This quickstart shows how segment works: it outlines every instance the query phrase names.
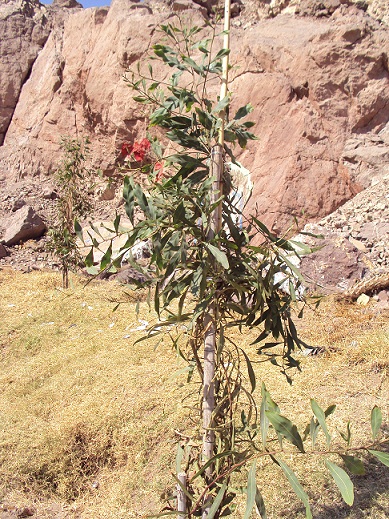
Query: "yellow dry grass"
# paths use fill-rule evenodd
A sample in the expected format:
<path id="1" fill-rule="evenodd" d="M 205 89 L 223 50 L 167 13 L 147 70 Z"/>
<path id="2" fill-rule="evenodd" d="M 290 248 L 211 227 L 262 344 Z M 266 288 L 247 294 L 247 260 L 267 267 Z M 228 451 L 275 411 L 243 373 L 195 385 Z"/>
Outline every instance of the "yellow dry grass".
<path id="1" fill-rule="evenodd" d="M 139 319 L 154 323 L 155 317 L 145 302 L 141 302 L 137 316 L 134 303 L 121 305 L 114 313 L 112 299 L 121 298 L 122 288 L 112 283 L 95 281 L 84 287 L 84 280 L 74 277 L 72 287 L 65 291 L 60 288 L 60 276 L 54 273 L 23 274 L 4 269 L 0 273 L 1 304 L 0 339 L 0 500 L 3 507 L 33 505 L 38 519 L 58 518 L 103 519 L 140 518 L 159 511 L 162 505 L 161 496 L 171 487 L 178 430 L 184 433 L 193 427 L 184 400 L 190 388 L 170 375 L 182 367 L 167 338 L 155 348 L 155 340 L 133 344 L 143 334 Z M 284 414 L 303 427 L 311 417 L 309 399 L 314 397 L 323 408 L 333 403 L 339 406 L 329 422 L 336 441 L 349 419 L 353 424 L 354 446 L 370 442 L 369 412 L 375 403 L 382 408 L 385 423 L 388 428 L 389 376 L 389 330 L 387 314 L 376 312 L 372 305 L 364 307 L 327 301 L 315 313 L 309 309 L 299 327 L 302 336 L 308 343 L 324 347 L 326 351 L 318 356 L 302 358 L 302 372 L 295 375 L 292 387 L 269 363 L 255 365 L 258 380 L 263 380 Z M 323 462 L 319 456 L 304 457 L 287 448 L 283 459 L 293 466 L 311 498 L 315 518 L 382 519 L 389 516 L 389 470 L 370 459 L 368 475 L 353 478 L 356 489 L 356 503 L 353 509 L 342 503 L 337 488 L 323 476 Z M 259 457 L 258 484 L 267 502 L 269 519 L 285 517 L 304 518 L 303 508 L 273 464 L 267 459 Z M 256 359 L 254 347 L 250 343 L 253 336 L 238 336 L 241 345 Z M 235 518 L 244 517 L 244 497 Z"/>

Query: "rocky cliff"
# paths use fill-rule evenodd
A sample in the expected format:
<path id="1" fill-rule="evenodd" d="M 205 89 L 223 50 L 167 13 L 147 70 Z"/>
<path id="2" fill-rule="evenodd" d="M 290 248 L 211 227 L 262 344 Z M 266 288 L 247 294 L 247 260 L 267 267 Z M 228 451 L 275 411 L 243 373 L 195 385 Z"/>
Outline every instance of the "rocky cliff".
<path id="1" fill-rule="evenodd" d="M 276 231 L 284 231 L 296 216 L 301 223 L 325 217 L 358 193 L 389 173 L 389 138 L 388 5 L 385 1 L 326 0 L 322 2 L 304 0 L 247 2 L 233 4 L 231 89 L 235 105 L 251 102 L 255 109 L 250 118 L 256 123 L 253 130 L 259 137 L 238 158 L 252 173 L 254 189 L 249 211 L 256 210 L 261 218 Z M 0 6 L 1 97 L 0 102 L 0 178 L 4 197 L 5 189 L 12 189 L 29 183 L 36 196 L 40 185 L 45 185 L 58 161 L 60 136 L 88 135 L 91 141 L 94 166 L 109 176 L 117 166 L 122 142 L 144 136 L 147 122 L 122 78 L 125 71 L 147 56 L 151 45 L 158 40 L 157 26 L 178 11 L 192 23 L 203 24 L 212 2 L 176 0 L 170 3 L 154 0 L 139 3 L 131 0 L 113 0 L 109 8 L 82 9 L 75 0 L 59 0 L 51 6 L 43 6 L 36 0 L 3 0 Z M 10 203 L 5 203 L 1 217 L 10 209 Z M 120 187 L 115 197 L 120 200 Z"/>

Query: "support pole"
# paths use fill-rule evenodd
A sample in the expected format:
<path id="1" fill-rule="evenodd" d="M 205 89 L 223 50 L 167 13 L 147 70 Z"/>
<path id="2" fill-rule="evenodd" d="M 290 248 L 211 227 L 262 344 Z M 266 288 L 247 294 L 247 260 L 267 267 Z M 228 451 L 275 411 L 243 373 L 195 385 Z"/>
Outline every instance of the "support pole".
<path id="1" fill-rule="evenodd" d="M 186 513 L 187 509 L 186 502 L 187 499 L 184 491 L 183 490 L 186 486 L 187 477 L 185 472 L 182 472 L 177 475 L 180 484 L 177 484 L 177 508 L 178 514 L 177 519 L 186 519 Z"/>
<path id="2" fill-rule="evenodd" d="M 205 463 L 214 456 L 215 435 L 212 417 L 215 406 L 215 390 L 214 386 L 217 332 L 217 308 L 213 302 L 204 317 L 205 336 L 204 341 L 204 370 L 203 393 L 203 427 L 204 431 L 203 444 L 203 462 Z M 213 147 L 211 154 L 210 174 L 214 179 L 212 189 L 211 203 L 215 202 L 223 196 L 223 178 L 224 166 L 223 157 L 224 139 L 225 111 L 220 114 L 222 122 L 219 132 L 218 144 Z M 207 239 L 212 240 L 222 227 L 222 203 L 219 203 L 212 214 Z M 230 41 L 230 8 L 231 0 L 225 0 L 224 36 L 223 49 L 229 49 Z M 228 89 L 228 78 L 229 58 L 227 54 L 223 59 L 223 65 L 220 100 L 224 99 L 227 95 Z M 209 495 L 205 495 L 204 501 L 202 519 L 207 519 L 211 505 Z M 211 479 L 214 469 L 213 465 L 209 465 L 205 473 L 207 484 L 211 484 Z"/>

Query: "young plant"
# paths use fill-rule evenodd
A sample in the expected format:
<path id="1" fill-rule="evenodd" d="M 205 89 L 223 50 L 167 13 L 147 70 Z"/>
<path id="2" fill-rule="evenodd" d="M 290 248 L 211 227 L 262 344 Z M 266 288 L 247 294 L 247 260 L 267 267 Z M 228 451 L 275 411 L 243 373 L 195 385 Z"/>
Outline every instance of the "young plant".
<path id="1" fill-rule="evenodd" d="M 276 236 L 254 216 L 244 217 L 233 178 L 225 165 L 225 156 L 235 163 L 232 146 L 243 146 L 254 137 L 248 130 L 254 123 L 242 121 L 253 110 L 249 103 L 230 116 L 230 95 L 213 101 L 208 87 L 222 74 L 222 59 L 229 54 L 227 48 L 214 53 L 216 34 L 214 27 L 210 36 L 197 39 L 204 29 L 198 27 L 186 28 L 166 24 L 160 28 L 168 42 L 154 45 L 154 55 L 173 70 L 171 77 L 163 81 L 156 79 L 150 61 L 145 72 L 140 67 L 126 82 L 136 93 L 135 100 L 151 109 L 149 129 L 160 128 L 172 152 L 167 154 L 157 138 L 149 135 L 153 157 L 139 166 L 149 179 L 141 185 L 131 176 L 125 177 L 123 194 L 127 214 L 134 225 L 120 254 L 128 253 L 138 241 L 152 241 L 153 249 L 149 264 L 141 268 L 130 256 L 133 266 L 144 273 L 153 296 L 153 304 L 159 320 L 142 340 L 157 337 L 168 330 L 177 353 L 186 363 L 187 381 L 197 381 L 201 389 L 197 409 L 199 420 L 197 434 L 187 442 L 179 442 L 177 464 L 179 494 L 184 495 L 184 507 L 180 504 L 178 517 L 201 517 L 210 519 L 234 514 L 236 489 L 231 483 L 231 477 L 252 463 L 248 478 L 246 519 L 256 507 L 262 518 L 266 518 L 265 506 L 256 482 L 256 457 L 266 455 L 281 469 L 306 508 L 307 518 L 311 517 L 308 499 L 293 472 L 274 451 L 268 449 L 268 434 L 273 430 L 280 442 L 287 439 L 303 454 L 307 451 L 294 423 L 282 415 L 263 384 L 261 405 L 252 396 L 257 384 L 252 360 L 234 337 L 234 330 L 258 329 L 256 341 L 260 360 L 268 360 L 280 369 L 290 381 L 289 369 L 300 367 L 293 352 L 305 345 L 298 337 L 292 318 L 293 308 L 302 279 L 289 256 L 310 251 L 304 245 Z M 307 433 L 313 441 L 319 429 L 329 436 L 325 420 L 333 410 L 322 411 L 314 400 L 312 406 L 314 415 Z M 328 460 L 327 465 L 347 502 L 351 503 L 349 482 L 340 468 Z M 105 269 L 115 260 L 110 247 L 101 261 Z M 225 143 L 220 144 L 219 130 L 224 126 Z M 213 364 L 213 375 L 207 379 L 208 364 Z M 254 247 L 251 242 L 259 236 L 261 244 Z M 378 410 L 373 431 L 378 434 Z M 118 233 L 120 221 L 118 216 L 113 224 Z M 219 213 L 220 224 L 215 224 L 215 210 Z M 166 514 L 173 514 L 176 509 L 170 506 Z M 386 455 L 381 453 L 383 464 L 388 462 Z M 210 419 L 204 421 L 199 419 L 207 413 Z M 181 477 L 183 468 L 187 479 Z"/>
<path id="2" fill-rule="evenodd" d="M 59 260 L 62 273 L 63 288 L 68 288 L 69 282 L 69 271 L 77 270 L 83 263 L 83 259 L 79 251 L 75 229 L 75 219 L 83 218 L 90 213 L 92 207 L 87 182 L 90 176 L 90 172 L 85 165 L 89 153 L 88 138 L 81 141 L 67 137 L 62 139 L 61 146 L 64 153 L 63 159 L 55 174 L 56 188 L 58 195 L 56 206 L 56 220 L 50 231 L 50 239 L 49 248 Z"/>

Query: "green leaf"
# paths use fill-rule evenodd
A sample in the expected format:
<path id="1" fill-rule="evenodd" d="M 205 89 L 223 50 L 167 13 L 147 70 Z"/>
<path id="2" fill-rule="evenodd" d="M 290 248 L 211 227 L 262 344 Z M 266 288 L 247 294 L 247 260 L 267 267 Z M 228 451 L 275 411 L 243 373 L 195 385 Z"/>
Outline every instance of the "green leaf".
<path id="1" fill-rule="evenodd" d="M 389 467 L 389 453 L 387 453 L 379 451 L 371 450 L 369 448 L 368 452 L 377 458 L 380 462 Z"/>
<path id="2" fill-rule="evenodd" d="M 301 436 L 298 432 L 297 427 L 290 420 L 283 416 L 275 412 L 271 411 L 266 411 L 266 414 L 270 422 L 273 426 L 275 430 L 287 439 L 299 449 L 303 453 L 305 452 Z"/>
<path id="3" fill-rule="evenodd" d="M 234 120 L 238 120 L 244 117 L 253 111 L 253 107 L 249 102 L 248 104 L 238 109 L 238 110 L 235 116 L 234 115 Z"/>
<path id="4" fill-rule="evenodd" d="M 100 265 L 101 270 L 103 270 L 109 265 L 111 261 L 112 251 L 112 240 L 107 250 L 103 256 L 101 260 Z"/>
<path id="5" fill-rule="evenodd" d="M 255 502 L 257 509 L 257 511 L 261 518 L 262 519 L 267 519 L 267 515 L 264 501 L 262 496 L 257 486 L 256 488 Z"/>
<path id="6" fill-rule="evenodd" d="M 347 442 L 347 446 L 349 446 L 351 441 L 351 431 L 350 422 L 347 423 L 346 433 L 344 433 L 340 431 L 339 432 L 342 438 Z"/>
<path id="7" fill-rule="evenodd" d="M 211 458 L 199 469 L 197 473 L 196 473 L 190 478 L 190 482 L 192 482 L 205 471 L 208 467 L 212 465 L 218 460 L 222 458 L 231 456 L 235 454 L 234 451 L 225 451 L 218 454 L 217 454 Z"/>
<path id="8" fill-rule="evenodd" d="M 251 392 L 253 393 L 255 389 L 256 385 L 256 380 L 255 373 L 252 366 L 251 362 L 249 358 L 243 349 L 241 349 L 246 361 L 248 372 L 249 377 L 251 385 Z"/>
<path id="9" fill-rule="evenodd" d="M 346 472 L 341 468 L 328 460 L 326 460 L 326 464 L 333 478 L 341 493 L 342 497 L 347 504 L 351 506 L 354 501 L 354 487 L 352 482 Z"/>
<path id="10" fill-rule="evenodd" d="M 331 437 L 328 431 L 326 423 L 326 417 L 324 412 L 314 399 L 310 399 L 312 410 L 318 421 L 325 434 L 327 444 L 328 448 L 331 442 Z"/>
<path id="11" fill-rule="evenodd" d="M 97 267 L 95 266 L 87 266 L 86 269 L 87 273 L 94 276 L 99 274 L 99 271 Z"/>
<path id="12" fill-rule="evenodd" d="M 85 265 L 88 267 L 93 267 L 94 263 L 94 251 L 93 247 L 92 247 L 87 255 L 85 259 Z"/>
<path id="13" fill-rule="evenodd" d="M 382 413 L 379 407 L 378 406 L 374 406 L 371 412 L 371 424 L 373 439 L 376 439 L 378 433 L 380 429 L 382 422 Z"/>
<path id="14" fill-rule="evenodd" d="M 244 519 L 250 519 L 251 513 L 255 505 L 256 489 L 256 460 L 254 460 L 248 475 L 247 494 L 246 509 Z"/>
<path id="15" fill-rule="evenodd" d="M 220 489 L 208 512 L 207 519 L 212 519 L 219 510 L 220 505 L 222 501 L 227 488 L 227 484 L 225 482 Z"/>
<path id="16" fill-rule="evenodd" d="M 82 228 L 78 220 L 75 220 L 74 223 L 74 230 L 78 238 L 84 243 L 83 237 Z"/>
<path id="17" fill-rule="evenodd" d="M 118 231 L 120 224 L 121 215 L 119 214 L 117 214 L 113 223 L 114 224 L 114 228 L 117 235 L 118 233 Z"/>
<path id="18" fill-rule="evenodd" d="M 230 101 L 230 98 L 227 96 L 220 100 L 212 111 L 214 113 L 219 113 L 225 109 L 228 105 Z"/>
<path id="19" fill-rule="evenodd" d="M 225 49 L 222 49 L 218 52 L 213 60 L 214 61 L 216 61 L 224 57 L 229 55 L 230 53 L 230 49 L 223 48 Z"/>
<path id="20" fill-rule="evenodd" d="M 340 455 L 344 462 L 346 466 L 346 467 L 352 474 L 357 475 L 364 475 L 365 473 L 365 468 L 362 461 L 360 459 L 353 456 L 347 455 L 342 455 L 343 454 Z"/>
<path id="21" fill-rule="evenodd" d="M 302 501 L 305 506 L 306 510 L 306 519 L 312 519 L 312 515 L 309 502 L 308 496 L 299 482 L 296 476 L 292 470 L 281 460 L 274 457 L 271 458 L 280 466 L 292 487 L 298 498 Z"/>
<path id="22" fill-rule="evenodd" d="M 216 247 L 206 242 L 205 246 L 214 257 L 225 269 L 229 269 L 229 264 L 228 259 L 225 253 Z"/>

